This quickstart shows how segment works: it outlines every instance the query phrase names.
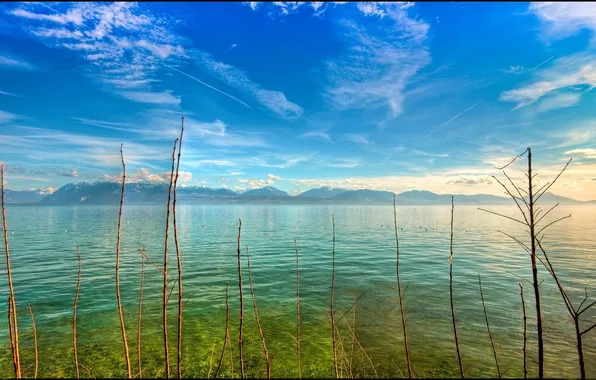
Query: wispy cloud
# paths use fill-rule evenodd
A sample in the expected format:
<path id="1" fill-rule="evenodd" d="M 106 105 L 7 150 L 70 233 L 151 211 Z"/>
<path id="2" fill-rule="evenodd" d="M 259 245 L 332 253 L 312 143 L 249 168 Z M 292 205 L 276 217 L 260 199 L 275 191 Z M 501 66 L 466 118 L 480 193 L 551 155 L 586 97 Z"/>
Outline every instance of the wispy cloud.
<path id="1" fill-rule="evenodd" d="M 500 101 L 512 102 L 517 103 L 515 109 L 531 105 L 547 94 L 559 90 L 567 89 L 574 86 L 586 86 L 590 89 L 596 87 L 596 66 L 592 63 L 596 61 L 596 55 L 588 52 L 584 53 L 579 53 L 568 57 L 558 58 L 550 68 L 538 71 L 534 75 L 530 83 L 522 87 L 507 91 L 502 92 L 500 96 Z"/>
<path id="2" fill-rule="evenodd" d="M 176 58 L 184 57 L 184 48 L 177 42 L 181 39 L 170 31 L 167 20 L 154 15 L 141 3 L 59 3 L 54 8 L 38 3 L 21 3 L 9 12 L 12 16 L 31 20 L 31 24 L 27 25 L 27 31 L 49 46 L 76 51 L 87 64 L 82 67 L 84 73 L 88 74 L 91 79 L 111 88 L 122 89 L 139 88 L 148 91 L 156 70 L 166 62 L 177 62 Z M 145 103 L 147 97 L 131 97 Z"/>
<path id="3" fill-rule="evenodd" d="M 3 91 L 0 90 L 0 95 L 2 95 L 14 97 L 21 98 L 25 98 L 24 96 L 16 94 Z"/>
<path id="4" fill-rule="evenodd" d="M 594 9 L 594 4 L 589 2 L 534 2 L 529 5 L 528 10 L 537 16 L 542 24 L 542 32 L 544 37 L 548 39 L 562 39 L 575 34 L 584 29 L 589 29 L 596 32 L 596 12 Z"/>
<path id="5" fill-rule="evenodd" d="M 298 138 L 314 138 L 324 140 L 330 142 L 331 142 L 331 138 L 327 132 L 323 131 L 308 131 L 310 132 L 306 132 L 299 135 Z"/>
<path id="6" fill-rule="evenodd" d="M 343 137 L 344 140 L 352 142 L 358 144 L 365 144 L 365 145 L 374 143 L 369 140 L 369 137 L 365 134 L 360 133 L 360 134 L 356 133 L 352 133 L 350 134 L 345 134 Z"/>
<path id="7" fill-rule="evenodd" d="M 478 104 L 482 102 L 482 99 L 474 104 L 451 118 L 440 125 L 438 127 L 434 129 L 425 136 L 425 138 L 428 137 L 436 132 L 441 128 L 458 118 L 478 105 Z"/>
<path id="8" fill-rule="evenodd" d="M 36 70 L 35 66 L 31 65 L 31 64 L 21 59 L 16 58 L 4 55 L 0 55 L 0 67 L 3 67 L 2 66 L 14 69 L 29 70 Z"/>
<path id="9" fill-rule="evenodd" d="M 0 110 L 0 124 L 6 123 L 14 120 L 18 119 L 20 116 L 16 114 L 3 111 Z"/>
<path id="10" fill-rule="evenodd" d="M 252 109 L 248 104 L 229 94 L 213 86 L 208 84 L 193 76 L 189 74 L 170 66 L 166 66 L 173 70 L 190 78 L 215 91 L 228 97 L 232 99 L 250 109 Z"/>
<path id="11" fill-rule="evenodd" d="M 363 109 L 372 111 L 380 109 L 387 109 L 389 117 L 395 117 L 401 113 L 404 99 L 404 90 L 414 75 L 423 67 L 430 63 L 430 56 L 425 43 L 429 25 L 423 21 L 411 18 L 401 4 L 378 4 L 370 5 L 377 10 L 368 12 L 372 17 L 383 17 L 373 24 L 369 23 L 367 27 L 345 20 L 340 23 L 342 27 L 341 31 L 348 50 L 338 58 L 327 62 L 327 73 L 329 84 L 325 96 L 330 105 L 339 110 Z"/>
<path id="12" fill-rule="evenodd" d="M 177 106 L 179 105 L 181 101 L 180 97 L 174 96 L 170 91 L 158 92 L 127 91 L 123 91 L 118 94 L 124 97 L 133 101 L 142 103 L 157 104 Z"/>
<path id="13" fill-rule="evenodd" d="M 578 104 L 581 100 L 581 94 L 576 92 L 574 93 L 564 93 L 553 96 L 546 97 L 538 104 L 537 111 L 540 112 L 544 112 L 556 109 L 574 106 Z"/>
<path id="14" fill-rule="evenodd" d="M 208 54 L 200 51 L 197 55 L 198 61 L 202 68 L 218 79 L 231 86 L 254 97 L 261 105 L 282 118 L 296 118 L 301 116 L 304 111 L 300 106 L 288 100 L 282 91 L 269 90 L 264 88 L 250 79 L 245 72 L 230 65 L 215 60 Z"/>
<path id="15" fill-rule="evenodd" d="M 565 155 L 581 156 L 581 157 L 589 159 L 596 159 L 596 149 L 575 149 L 568 151 L 564 152 Z"/>
<path id="16" fill-rule="evenodd" d="M 146 182 L 153 183 L 167 183 L 170 179 L 170 172 L 166 172 L 154 173 L 145 168 L 141 168 L 136 172 L 131 173 L 127 173 L 126 180 L 130 183 Z M 112 175 L 108 174 L 105 174 L 99 178 L 105 181 L 116 181 L 118 182 L 122 180 L 121 174 L 116 174 Z M 183 182 L 190 182 L 192 179 L 192 173 L 188 172 L 180 171 L 178 181 Z"/>
<path id="17" fill-rule="evenodd" d="M 508 69 L 500 70 L 505 73 L 519 75 L 531 71 L 525 67 L 520 65 L 515 65 L 517 66 L 509 66 L 509 68 Z"/>
<path id="18" fill-rule="evenodd" d="M 78 121 L 86 125 L 95 126 L 101 128 L 119 131 L 126 132 L 137 132 L 135 131 L 124 127 L 130 126 L 126 123 L 116 122 L 111 122 L 99 120 L 89 119 L 85 118 L 71 117 L 71 119 Z"/>

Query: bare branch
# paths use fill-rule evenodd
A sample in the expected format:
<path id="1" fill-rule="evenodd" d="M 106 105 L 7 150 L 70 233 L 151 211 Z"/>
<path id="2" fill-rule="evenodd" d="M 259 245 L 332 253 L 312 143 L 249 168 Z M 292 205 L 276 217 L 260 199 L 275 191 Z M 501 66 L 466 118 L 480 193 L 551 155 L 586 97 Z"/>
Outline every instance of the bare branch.
<path id="1" fill-rule="evenodd" d="M 523 225 L 525 225 L 527 224 L 523 222 L 514 218 L 501 214 L 488 210 L 482 208 L 478 208 L 479 210 L 493 214 L 509 219 L 514 221 Z"/>
<path id="2" fill-rule="evenodd" d="M 571 213 L 570 215 L 560 218 L 550 223 L 537 232 L 536 235 L 537 236 L 543 231 L 547 228 L 556 223 L 563 220 L 571 217 Z"/>
<path id="3" fill-rule="evenodd" d="M 545 188 L 542 192 L 537 192 L 538 195 L 537 196 L 535 200 L 536 203 L 540 198 L 541 196 L 545 194 L 552 185 L 554 185 L 559 178 L 567 168 L 570 163 L 572 160 L 572 158 L 571 157 L 564 167 L 555 178 L 550 185 Z"/>
<path id="4" fill-rule="evenodd" d="M 546 212 L 543 216 L 538 219 L 535 224 L 537 225 L 554 209 L 560 204 L 558 203 L 557 203 Z"/>
<path id="5" fill-rule="evenodd" d="M 527 148 L 525 151 L 518 155 L 513 158 L 509 163 L 502 167 L 494 167 L 499 170 L 503 170 L 515 162 L 517 159 L 522 157 L 527 151 Z"/>
<path id="6" fill-rule="evenodd" d="M 159 267 L 156 263 L 151 260 L 141 248 L 138 248 L 138 250 L 150 263 L 164 275 L 165 273 L 163 269 Z"/>

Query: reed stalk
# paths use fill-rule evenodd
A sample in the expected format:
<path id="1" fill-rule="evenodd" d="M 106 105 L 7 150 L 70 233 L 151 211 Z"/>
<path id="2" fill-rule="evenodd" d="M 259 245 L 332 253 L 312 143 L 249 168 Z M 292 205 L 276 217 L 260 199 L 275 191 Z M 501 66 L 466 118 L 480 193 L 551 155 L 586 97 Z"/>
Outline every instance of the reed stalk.
<path id="1" fill-rule="evenodd" d="M 35 363 L 34 378 L 37 378 L 38 374 L 38 363 L 39 365 L 38 357 L 38 347 L 37 332 L 36 325 L 32 309 L 30 304 L 28 304 L 28 307 L 31 319 L 33 332 L 34 345 Z"/>
<path id="2" fill-rule="evenodd" d="M 459 342 L 457 330 L 456 318 L 455 314 L 453 292 L 453 219 L 454 206 L 453 195 L 451 198 L 452 203 L 451 212 L 451 218 L 450 249 L 449 263 L 450 269 L 449 275 L 450 277 L 450 281 L 449 285 L 450 289 L 450 299 L 452 319 L 453 329 L 458 361 L 459 370 L 461 378 L 464 379 L 464 372 L 463 368 Z"/>
<path id="3" fill-rule="evenodd" d="M 179 141 L 177 161 L 173 192 L 174 192 L 173 201 L 173 218 L 174 236 L 177 260 L 178 278 L 178 318 L 177 363 L 177 370 L 178 378 L 182 377 L 181 357 L 182 353 L 182 322 L 183 318 L 182 314 L 183 310 L 183 305 L 182 298 L 183 294 L 182 277 L 182 268 L 179 245 L 177 223 L 176 213 L 177 191 L 177 183 L 179 176 L 179 172 L 184 126 L 184 117 L 182 117 L 182 121 L 180 137 Z"/>
<path id="4" fill-rule="evenodd" d="M 487 311 L 485 305 L 480 274 L 478 272 L 478 279 L 480 292 L 482 303 L 485 320 L 489 338 L 491 345 L 496 365 L 496 367 L 499 380 L 500 378 L 501 380 L 502 376 L 500 369 L 498 358 L 493 339 L 490 329 Z"/>
<path id="5" fill-rule="evenodd" d="M 75 373 L 76 379 L 80 378 L 79 369 L 78 353 L 77 340 L 77 313 L 78 301 L 80 293 L 80 289 L 82 274 L 82 261 L 80 253 L 80 248 L 78 244 L 77 246 L 78 272 L 76 291 L 73 308 L 73 349 L 74 353 Z"/>
<path id="6" fill-rule="evenodd" d="M 141 351 L 141 339 L 142 317 L 142 307 L 144 284 L 144 277 L 145 273 L 144 268 L 145 256 L 141 256 L 141 278 L 139 294 L 139 301 L 137 323 L 137 363 L 139 374 L 139 379 L 142 379 L 142 372 Z"/>
<path id="7" fill-rule="evenodd" d="M 14 332 L 13 319 L 13 309 L 12 298 L 9 294 L 8 301 L 8 314 L 9 336 L 11 351 L 13 354 L 12 356 L 14 369 L 15 373 L 15 379 L 18 370 L 16 362 L 16 358 L 14 354 L 15 348 Z"/>
<path id="8" fill-rule="evenodd" d="M 296 333 L 296 352 L 298 364 L 298 370 L 299 378 L 302 378 L 301 350 L 301 323 L 300 300 L 300 282 L 299 259 L 299 253 L 296 240 L 295 238 L 294 240 L 296 255 L 296 316 L 297 320 Z"/>
<path id="9" fill-rule="evenodd" d="M 131 378 L 131 368 L 128 344 L 127 341 L 122 305 L 120 290 L 120 248 L 121 234 L 122 212 L 124 199 L 126 176 L 126 171 L 123 153 L 123 143 L 120 147 L 120 152 L 123 171 L 122 174 L 122 178 L 121 197 L 120 202 L 118 223 L 117 236 L 116 259 L 116 291 L 121 331 L 127 371 L 127 378 Z M 78 374 L 78 367 L 77 372 Z"/>
<path id="10" fill-rule="evenodd" d="M 335 378 L 339 377 L 338 363 L 337 360 L 336 337 L 335 319 L 334 312 L 334 303 L 335 281 L 335 228 L 334 215 L 332 215 L 332 227 L 333 231 L 332 250 L 332 279 L 331 283 L 330 306 L 330 315 L 332 334 L 332 341 L 333 361 L 335 373 Z"/>
<path id="11" fill-rule="evenodd" d="M 248 245 L 246 248 L 247 262 L 247 267 L 249 278 L 250 291 L 251 293 L 255 318 L 259 332 L 263 348 L 266 363 L 267 379 L 271 378 L 271 362 L 270 358 L 263 329 L 260 321 L 256 299 L 252 274 L 248 249 Z"/>
<path id="12" fill-rule="evenodd" d="M 166 219 L 164 251 L 164 265 L 162 273 L 163 275 L 162 310 L 162 320 L 163 330 L 165 366 L 166 377 L 170 379 L 169 343 L 168 342 L 167 313 L 168 296 L 167 291 L 168 281 L 167 277 L 168 265 L 168 240 L 170 208 L 174 175 L 175 155 L 178 141 L 178 137 L 174 142 L 174 146 L 172 156 L 172 164 L 169 184 Z"/>
<path id="13" fill-rule="evenodd" d="M 408 344 L 406 322 L 405 310 L 403 306 L 403 294 L 401 290 L 400 278 L 399 273 L 399 259 L 400 257 L 399 244 L 397 222 L 397 217 L 395 195 L 394 193 L 393 197 L 394 219 L 394 225 L 396 245 L 396 266 L 397 282 L 400 311 L 403 332 L 405 352 L 406 361 L 408 372 L 408 377 L 411 379 L 413 376 L 410 359 L 409 352 L 409 348 Z"/>
<path id="14" fill-rule="evenodd" d="M 4 165 L 0 165 L 0 184 L 2 194 L 1 195 L 3 227 L 4 243 L 9 291 L 9 299 L 12 310 L 11 314 L 12 320 L 10 333 L 12 334 L 11 343 L 11 348 L 15 370 L 15 378 L 21 378 L 21 372 L 19 344 L 18 323 L 17 312 L 11 267 L 10 254 L 8 240 L 8 235 L 6 213 L 5 192 L 4 169 Z"/>
<path id="15" fill-rule="evenodd" d="M 215 373 L 214 378 L 217 378 L 222 366 L 226 349 L 227 344 L 228 346 L 229 336 L 229 321 L 230 317 L 229 312 L 229 282 L 226 282 L 226 297 L 225 301 L 226 305 L 226 323 L 225 328 L 224 343 L 218 366 Z"/>
<path id="16" fill-rule="evenodd" d="M 523 287 L 521 283 L 519 283 L 521 300 L 522 305 L 523 319 L 523 365 L 524 379 L 528 378 L 527 377 L 527 318 L 524 298 Z"/>
<path id="17" fill-rule="evenodd" d="M 243 352 L 243 339 L 244 317 L 244 311 L 243 288 L 242 278 L 241 255 L 241 232 L 242 222 L 239 218 L 238 240 L 237 255 L 237 263 L 239 286 L 240 309 L 239 332 L 239 336 L 238 341 L 239 349 L 240 371 L 241 378 L 245 377 L 244 361 Z"/>

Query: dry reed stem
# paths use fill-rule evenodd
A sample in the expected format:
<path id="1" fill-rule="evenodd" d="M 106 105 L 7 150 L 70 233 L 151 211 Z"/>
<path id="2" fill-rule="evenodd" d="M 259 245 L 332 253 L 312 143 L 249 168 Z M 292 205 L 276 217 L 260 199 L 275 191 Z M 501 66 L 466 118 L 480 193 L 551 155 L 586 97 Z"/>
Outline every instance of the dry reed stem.
<path id="1" fill-rule="evenodd" d="M 77 379 L 80 378 L 79 369 L 78 355 L 77 344 L 77 311 L 78 301 L 80 293 L 80 288 L 82 273 L 82 261 L 80 253 L 80 248 L 78 244 L 77 247 L 78 271 L 77 284 L 75 298 L 73 308 L 73 349 L 74 353 L 75 373 Z"/>
<path id="2" fill-rule="evenodd" d="M 351 334 L 355 337 L 355 341 L 362 353 L 367 359 L 376 377 L 378 378 L 378 374 L 376 369 L 372 361 L 372 360 L 362 345 L 356 336 L 353 330 L 349 324 L 346 319 L 346 324 L 349 329 Z"/>
<path id="3" fill-rule="evenodd" d="M 175 156 L 178 138 L 174 142 L 174 146 L 172 156 L 172 165 L 169 186 L 167 205 L 164 250 L 164 265 L 162 273 L 163 275 L 163 288 L 162 311 L 162 319 L 164 343 L 165 369 L 167 378 L 170 378 L 170 371 L 169 350 L 167 320 L 167 305 L 168 299 L 167 290 L 168 282 L 167 278 L 168 260 L 168 242 L 169 222 L 171 198 L 174 175 Z"/>
<path id="4" fill-rule="evenodd" d="M 299 260 L 299 254 L 296 239 L 294 239 L 295 248 L 296 254 L 296 315 L 297 321 L 296 334 L 296 352 L 298 363 L 298 370 L 299 378 L 302 378 L 301 352 L 301 324 L 300 301 L 300 283 Z"/>
<path id="5" fill-rule="evenodd" d="M 544 376 L 544 355 L 543 332 L 540 297 L 536 259 L 536 240 L 534 216 L 534 190 L 532 184 L 532 157 L 531 150 L 528 146 L 527 150 L 528 158 L 528 189 L 529 203 L 529 223 L 531 242 L 531 260 L 533 283 L 535 297 L 535 301 L 537 325 L 538 353 L 539 371 L 538 375 L 541 380 Z"/>
<path id="6" fill-rule="evenodd" d="M 523 318 L 523 363 L 524 379 L 528 378 L 527 377 L 527 318 L 523 291 L 523 287 L 521 283 L 519 283 L 521 300 L 522 304 Z"/>
<path id="7" fill-rule="evenodd" d="M 269 352 L 267 346 L 266 341 L 260 320 L 258 310 L 254 288 L 249 254 L 247 245 L 246 249 L 247 261 L 247 267 L 249 278 L 250 291 L 251 293 L 255 318 L 259 331 L 260 336 L 263 348 L 266 363 L 267 379 L 271 378 L 271 361 L 269 357 Z"/>
<path id="8" fill-rule="evenodd" d="M 352 336 L 350 353 L 349 364 L 349 369 L 350 377 L 353 378 L 353 357 L 355 344 L 356 330 L 356 306 L 357 298 L 356 296 L 357 292 L 355 289 L 354 294 L 354 299 L 353 316 L 352 327 L 353 325 Z"/>
<path id="9" fill-rule="evenodd" d="M 143 254 L 141 262 L 141 281 L 139 293 L 139 304 L 138 308 L 137 329 L 137 362 L 139 374 L 139 379 L 142 379 L 141 351 L 141 338 L 142 316 L 142 307 L 144 284 L 144 265 L 145 257 Z"/>
<path id="10" fill-rule="evenodd" d="M 399 244 L 397 222 L 397 214 L 396 210 L 395 193 L 393 196 L 394 219 L 394 223 L 396 246 L 396 269 L 397 281 L 398 293 L 400 308 L 400 312 L 402 324 L 405 350 L 406 361 L 408 372 L 408 377 L 411 379 L 413 376 L 413 372 L 411 366 L 407 336 L 406 320 L 404 307 L 403 306 L 403 295 L 401 289 L 400 279 L 399 272 L 399 259 L 400 257 Z"/>
<path id="11" fill-rule="evenodd" d="M 449 274 L 450 278 L 450 282 L 449 286 L 450 290 L 450 297 L 452 320 L 453 328 L 459 368 L 461 378 L 464 379 L 464 372 L 463 368 L 457 331 L 455 311 L 454 307 L 453 288 L 453 220 L 454 204 L 452 195 L 451 200 L 452 200 L 451 217 L 451 222 L 450 245 L 450 251 L 449 262 L 450 270 Z"/>
<path id="12" fill-rule="evenodd" d="M 120 267 L 120 250 L 122 214 L 125 190 L 126 172 L 125 164 L 123 154 L 123 143 L 120 147 L 120 152 L 123 171 L 122 176 L 121 198 L 120 202 L 118 223 L 117 236 L 116 261 L 116 291 L 120 323 L 125 356 L 127 371 L 127 378 L 131 379 L 131 368 L 128 344 L 127 341 L 120 291 Z M 78 374 L 78 367 L 77 372 Z"/>
<path id="13" fill-rule="evenodd" d="M 21 378 L 21 371 L 19 349 L 18 322 L 17 313 L 12 276 L 8 238 L 5 199 L 4 170 L 4 165 L 0 165 L 0 181 L 2 209 L 3 229 L 5 253 L 7 269 L 7 273 L 9 288 L 10 302 L 12 307 L 11 318 L 12 316 L 11 331 L 12 335 L 11 344 L 11 348 L 15 370 L 15 378 Z"/>
<path id="14" fill-rule="evenodd" d="M 218 366 L 215 373 L 214 378 L 217 378 L 218 375 L 222 366 L 226 349 L 227 343 L 228 345 L 229 329 L 229 282 L 226 282 L 226 322 L 224 339 L 224 343 L 223 347 Z"/>
<path id="15" fill-rule="evenodd" d="M 142 256 L 150 262 L 162 275 L 165 273 L 162 268 L 159 267 L 155 262 L 151 260 L 147 254 L 145 253 L 143 249 L 139 248 L 138 247 L 138 251 L 142 254 Z"/>
<path id="16" fill-rule="evenodd" d="M 332 334 L 332 341 L 333 359 L 335 374 L 335 378 L 339 377 L 338 367 L 335 336 L 336 332 L 335 327 L 334 304 L 335 277 L 335 228 L 334 215 L 332 215 L 333 242 L 332 245 L 332 279 L 331 284 L 330 307 L 330 315 Z"/>
<path id="17" fill-rule="evenodd" d="M 499 365 L 498 358 L 494 343 L 490 329 L 487 311 L 485 306 L 485 302 L 484 300 L 482 287 L 480 274 L 478 272 L 478 277 L 480 292 L 486 324 L 487 330 L 493 353 L 496 365 L 497 372 L 499 379 L 503 377 L 502 376 Z"/>
<path id="18" fill-rule="evenodd" d="M 9 332 L 9 336 L 11 351 L 13 354 L 12 358 L 13 360 L 13 364 L 15 372 L 15 378 L 18 371 L 18 370 L 16 362 L 16 358 L 14 354 L 14 342 L 13 313 L 12 296 L 9 295 L 8 300 L 8 316 Z"/>
<path id="19" fill-rule="evenodd" d="M 184 130 L 184 117 L 182 117 L 182 121 L 181 130 L 178 148 L 178 152 L 176 169 L 176 173 L 174 181 L 174 186 L 173 193 L 174 191 L 173 204 L 173 218 L 174 236 L 177 260 L 178 278 L 178 322 L 177 357 L 177 368 L 178 378 L 181 378 L 181 374 L 182 368 L 181 369 L 182 337 L 182 320 L 183 318 L 182 313 L 183 307 L 182 298 L 183 294 L 182 279 L 182 268 L 179 245 L 176 214 L 177 190 L 177 183 L 179 176 L 179 171 L 183 136 Z"/>
<path id="20" fill-rule="evenodd" d="M 239 333 L 238 343 L 239 347 L 239 356 L 240 364 L 241 378 L 245 377 L 244 361 L 243 354 L 243 338 L 244 316 L 244 311 L 243 288 L 242 279 L 241 256 L 241 231 L 242 223 L 240 218 L 239 220 L 238 238 L 237 257 L 237 264 L 239 284 L 240 310 Z"/>
<path id="21" fill-rule="evenodd" d="M 38 349 L 37 332 L 36 325 L 32 309 L 30 304 L 28 304 L 28 307 L 32 323 L 33 333 L 34 343 L 35 363 L 35 367 L 34 378 L 37 378 L 38 372 Z"/>

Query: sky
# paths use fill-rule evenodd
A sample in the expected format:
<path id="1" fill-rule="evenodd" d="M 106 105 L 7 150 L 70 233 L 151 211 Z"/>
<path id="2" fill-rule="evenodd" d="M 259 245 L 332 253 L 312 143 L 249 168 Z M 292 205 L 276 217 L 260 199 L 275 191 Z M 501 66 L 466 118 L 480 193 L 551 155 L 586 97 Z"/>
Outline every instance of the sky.
<path id="1" fill-rule="evenodd" d="M 224 187 L 239 191 L 270 185 L 293 194 L 319 186 L 395 191 L 426 190 L 442 194 L 503 194 L 503 190 L 493 177 L 505 178 L 496 168 L 531 146 L 539 184 L 552 180 L 571 157 L 573 162 L 551 190 L 555 194 L 582 200 L 596 200 L 596 90 L 596 3 L 449 2 L 431 3 L 301 3 L 56 3 L 0 3 L 0 160 L 5 166 L 5 182 L 8 189 L 54 189 L 71 182 L 119 180 L 121 174 L 120 143 L 123 147 L 128 182 L 168 182 L 174 140 L 180 133 L 181 117 L 186 117 L 179 180 L 183 186 Z M 526 160 L 521 160 L 507 169 L 512 179 L 522 181 Z"/>

